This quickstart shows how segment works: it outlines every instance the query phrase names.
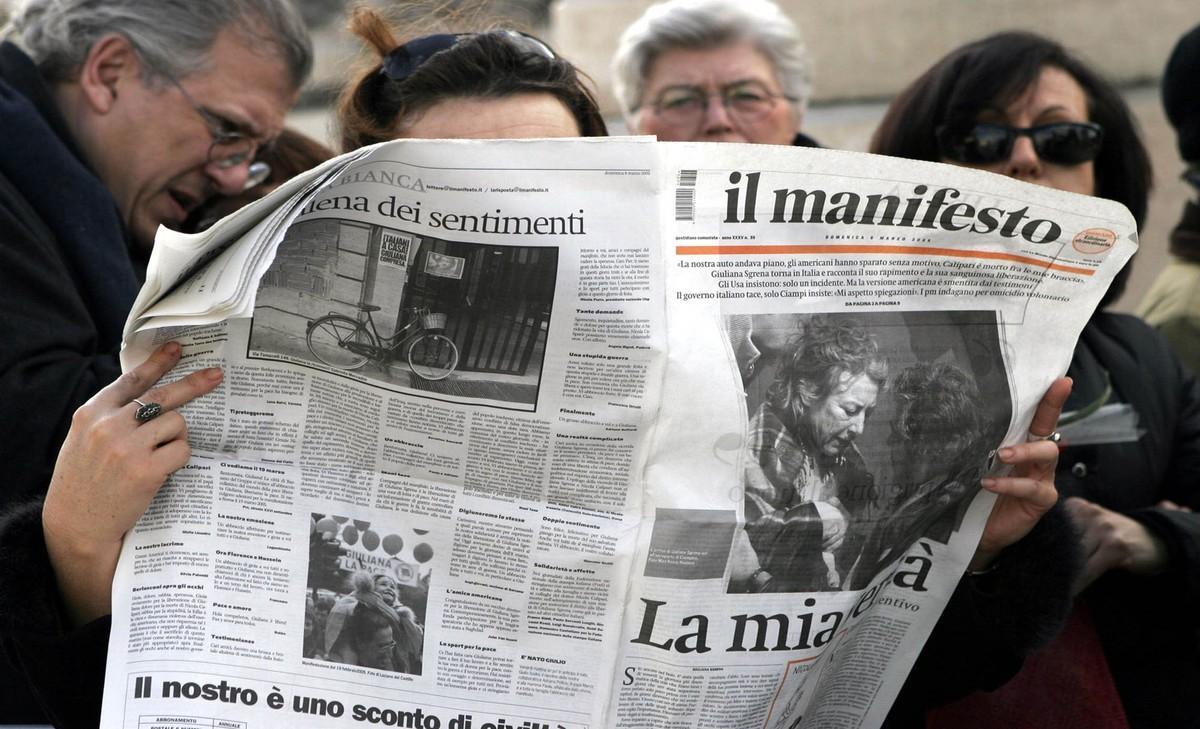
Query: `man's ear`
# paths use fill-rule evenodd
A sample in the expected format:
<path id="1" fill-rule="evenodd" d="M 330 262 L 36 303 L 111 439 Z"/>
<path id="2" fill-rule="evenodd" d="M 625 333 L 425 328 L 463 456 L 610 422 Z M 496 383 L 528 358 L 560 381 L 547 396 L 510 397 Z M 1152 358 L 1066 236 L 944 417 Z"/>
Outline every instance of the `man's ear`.
<path id="1" fill-rule="evenodd" d="M 132 44 L 125 36 L 113 33 L 102 37 L 91 48 L 81 66 L 78 81 L 88 106 L 98 114 L 108 113 L 113 108 L 121 92 L 131 83 L 141 84 L 141 61 Z"/>

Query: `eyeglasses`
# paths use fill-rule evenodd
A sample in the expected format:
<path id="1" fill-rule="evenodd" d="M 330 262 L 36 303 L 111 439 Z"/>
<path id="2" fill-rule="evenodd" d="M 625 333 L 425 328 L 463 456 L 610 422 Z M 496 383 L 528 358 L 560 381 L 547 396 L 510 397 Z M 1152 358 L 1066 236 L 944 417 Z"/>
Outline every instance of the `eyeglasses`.
<path id="1" fill-rule="evenodd" d="M 202 119 L 212 139 L 207 156 L 208 162 L 222 169 L 228 169 L 252 161 L 260 146 L 259 141 L 241 131 L 236 123 L 209 111 L 197 103 L 177 80 L 169 75 L 165 77 L 174 85 Z M 267 166 L 265 175 L 259 171 L 260 178 L 254 184 L 259 184 L 271 172 Z"/>
<path id="2" fill-rule="evenodd" d="M 993 123 L 977 123 L 968 128 L 943 125 L 936 130 L 938 145 L 943 157 L 968 165 L 990 164 L 1007 160 L 1018 137 L 1023 136 L 1029 137 L 1039 158 L 1047 162 L 1062 165 L 1075 165 L 1095 159 L 1101 148 L 1103 140 L 1103 128 L 1098 124 L 1087 122 L 1058 122 L 1025 128 Z"/>
<path id="3" fill-rule="evenodd" d="M 452 48 L 462 40 L 483 35 L 499 37 L 519 51 L 533 56 L 554 60 L 558 57 L 549 46 L 536 37 L 517 31 L 501 29 L 481 33 L 437 34 L 417 38 L 393 49 L 383 58 L 380 73 L 394 81 L 402 81 L 410 76 L 430 58 L 438 53 Z"/>
<path id="4" fill-rule="evenodd" d="M 763 83 L 756 81 L 740 81 L 719 88 L 715 94 L 696 86 L 681 85 L 668 87 L 662 90 L 650 105 L 663 121 L 674 126 L 699 126 L 706 112 L 709 98 L 717 96 L 728 113 L 740 122 L 751 122 L 759 120 L 769 114 L 779 98 L 794 102 L 797 98 L 771 92 Z"/>
<path id="5" fill-rule="evenodd" d="M 248 166 L 247 177 L 242 189 L 243 193 L 263 183 L 271 174 L 272 170 L 269 164 L 262 160 L 256 160 Z"/>

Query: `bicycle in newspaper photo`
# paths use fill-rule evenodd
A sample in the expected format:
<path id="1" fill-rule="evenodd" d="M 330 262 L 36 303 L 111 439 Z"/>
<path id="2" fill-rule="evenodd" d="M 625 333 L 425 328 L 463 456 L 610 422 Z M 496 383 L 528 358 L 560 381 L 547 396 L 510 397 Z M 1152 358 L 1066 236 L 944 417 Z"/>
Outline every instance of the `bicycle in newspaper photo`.
<path id="1" fill-rule="evenodd" d="M 355 370 L 372 360 L 384 368 L 390 360 L 403 359 L 414 374 L 423 379 L 433 381 L 445 379 L 455 370 L 459 360 L 459 350 L 450 338 L 440 332 L 445 327 L 447 314 L 433 313 L 426 307 L 409 307 L 405 309 L 405 322 L 391 337 L 381 336 L 373 320 L 372 312 L 380 310 L 380 306 L 360 304 L 358 308 L 367 315 L 366 323 L 346 315 L 332 312 L 308 323 L 306 338 L 308 349 L 319 361 L 329 366 L 346 370 Z"/>

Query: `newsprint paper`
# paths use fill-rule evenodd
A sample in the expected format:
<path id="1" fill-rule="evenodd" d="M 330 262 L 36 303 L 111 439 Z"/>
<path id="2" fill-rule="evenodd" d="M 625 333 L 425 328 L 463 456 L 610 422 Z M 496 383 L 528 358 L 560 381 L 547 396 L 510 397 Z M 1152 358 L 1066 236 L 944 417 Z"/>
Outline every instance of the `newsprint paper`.
<path id="1" fill-rule="evenodd" d="M 1066 369 L 1077 335 L 1137 243 L 1133 218 L 1116 203 L 1031 186 L 983 172 L 834 151 L 743 145 L 664 144 L 632 138 L 599 140 L 388 143 L 333 160 L 196 237 L 161 232 L 145 286 L 126 327 L 126 366 L 170 338 L 185 345 L 181 372 L 219 364 L 227 374 L 222 388 L 185 408 L 194 452 L 127 538 L 117 576 L 103 718 L 105 728 L 410 727 L 424 729 L 574 729 L 609 727 L 875 727 L 881 722 L 973 552 L 994 497 L 977 487 L 999 444 L 1022 441 L 1039 396 Z"/>

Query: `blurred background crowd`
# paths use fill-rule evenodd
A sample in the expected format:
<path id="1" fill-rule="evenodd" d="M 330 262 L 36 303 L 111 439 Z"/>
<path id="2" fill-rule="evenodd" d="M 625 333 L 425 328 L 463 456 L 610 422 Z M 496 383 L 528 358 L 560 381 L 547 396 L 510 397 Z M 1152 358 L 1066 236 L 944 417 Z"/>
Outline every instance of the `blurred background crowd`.
<path id="1" fill-rule="evenodd" d="M 1164 114 L 1158 86 L 1168 55 L 1179 37 L 1200 19 L 1194 4 L 1181 0 L 1156 0 L 1150 4 L 1126 0 L 1067 0 L 1050 4 L 1036 0 L 992 0 L 964 3 L 953 0 L 921 0 L 899 4 L 876 0 L 847 0 L 838 4 L 783 0 L 778 4 L 796 22 L 812 59 L 815 78 L 803 130 L 828 148 L 864 151 L 890 100 L 929 65 L 952 49 L 1000 29 L 1030 29 L 1059 41 L 1115 83 L 1135 115 L 1153 163 L 1154 183 L 1141 240 L 1152 243 L 1142 248 L 1126 289 L 1111 309 L 1133 312 L 1168 259 L 1166 241 L 1189 194 L 1173 131 Z M 610 64 L 620 33 L 652 4 L 652 0 L 372 0 L 402 26 L 411 22 L 415 35 L 439 17 L 459 27 L 484 27 L 494 23 L 530 30 L 591 77 L 612 135 L 626 132 L 612 87 Z M 349 8 L 362 3 L 345 0 L 296 0 L 314 35 L 315 70 L 287 123 L 336 149 L 330 125 L 334 99 L 345 81 L 345 71 L 362 51 L 362 43 L 345 29 Z M 15 0 L 0 0 L 1 20 Z"/>

